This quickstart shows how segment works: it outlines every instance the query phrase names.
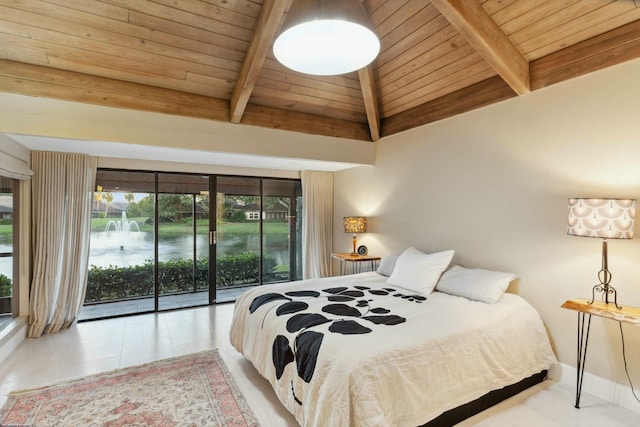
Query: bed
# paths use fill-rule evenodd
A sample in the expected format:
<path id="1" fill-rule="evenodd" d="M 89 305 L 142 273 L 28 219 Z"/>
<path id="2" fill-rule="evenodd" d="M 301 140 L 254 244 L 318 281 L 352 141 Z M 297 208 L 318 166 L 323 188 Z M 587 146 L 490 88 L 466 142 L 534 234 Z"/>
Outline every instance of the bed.
<path id="1" fill-rule="evenodd" d="M 539 378 L 556 361 L 539 313 L 521 297 L 511 294 L 502 294 L 497 302 L 490 304 L 437 291 L 425 294 L 387 283 L 389 278 L 374 271 L 353 275 L 300 281 L 253 288 L 242 295 L 236 302 L 230 335 L 233 346 L 248 359 L 271 384 L 281 402 L 302 426 L 415 426 L 422 425 L 492 392 L 531 378 Z"/>

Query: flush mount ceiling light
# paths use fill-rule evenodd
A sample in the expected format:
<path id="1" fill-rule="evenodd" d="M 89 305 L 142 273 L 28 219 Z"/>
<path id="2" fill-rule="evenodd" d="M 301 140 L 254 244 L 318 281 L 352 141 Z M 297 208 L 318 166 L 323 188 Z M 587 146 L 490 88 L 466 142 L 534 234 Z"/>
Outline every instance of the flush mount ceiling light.
<path id="1" fill-rule="evenodd" d="M 303 73 L 315 75 L 337 75 L 355 71 L 364 67 L 374 60 L 380 49 L 380 42 L 372 30 L 361 0 L 294 0 L 289 10 L 282 31 L 274 43 L 274 54 L 278 61 L 288 68 Z"/>

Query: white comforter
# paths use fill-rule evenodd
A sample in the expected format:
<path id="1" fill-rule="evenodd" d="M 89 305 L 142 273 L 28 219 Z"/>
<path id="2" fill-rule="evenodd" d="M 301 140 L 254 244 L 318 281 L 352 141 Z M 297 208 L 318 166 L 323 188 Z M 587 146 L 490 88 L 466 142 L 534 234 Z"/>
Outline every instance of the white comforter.
<path id="1" fill-rule="evenodd" d="M 486 304 L 435 292 L 423 299 L 410 291 L 386 284 L 386 277 L 373 273 L 362 274 L 265 286 L 249 290 L 237 300 L 231 330 L 231 342 L 272 385 L 280 400 L 302 426 L 415 426 L 423 424 L 445 411 L 473 400 L 492 390 L 514 383 L 550 367 L 556 361 L 539 314 L 520 297 L 507 293 L 497 304 Z"/>

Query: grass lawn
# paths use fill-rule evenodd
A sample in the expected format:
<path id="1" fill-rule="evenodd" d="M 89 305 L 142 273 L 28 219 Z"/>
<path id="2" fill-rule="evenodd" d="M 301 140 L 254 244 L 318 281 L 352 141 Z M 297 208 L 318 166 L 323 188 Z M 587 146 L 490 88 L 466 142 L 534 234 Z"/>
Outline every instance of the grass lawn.
<path id="1" fill-rule="evenodd" d="M 13 229 L 13 225 L 11 224 L 0 224 L 0 243 L 9 244 L 11 243 L 12 233 Z"/>

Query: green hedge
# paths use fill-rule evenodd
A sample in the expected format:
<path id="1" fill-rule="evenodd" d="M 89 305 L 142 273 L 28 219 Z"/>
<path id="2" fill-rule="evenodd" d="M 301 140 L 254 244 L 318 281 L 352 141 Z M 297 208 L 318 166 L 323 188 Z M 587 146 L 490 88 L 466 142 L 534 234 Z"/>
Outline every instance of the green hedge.
<path id="1" fill-rule="evenodd" d="M 11 279 L 6 276 L 2 274 L 0 274 L 0 297 L 7 297 L 12 296 L 12 283 Z"/>
<path id="2" fill-rule="evenodd" d="M 149 296 L 153 295 L 153 260 L 148 260 L 142 265 L 123 267 L 110 266 L 106 268 L 94 266 L 89 270 L 87 292 L 85 303 L 91 303 Z M 216 267 L 216 282 L 218 287 L 222 287 L 250 283 L 255 283 L 259 281 L 259 254 L 245 252 L 237 255 L 228 255 L 218 258 Z M 159 263 L 158 267 L 160 294 L 166 294 L 193 291 L 193 260 L 172 260 Z M 196 261 L 195 281 L 197 290 L 207 290 L 209 286 L 208 275 L 208 258 L 202 258 Z M 265 281 L 270 281 L 275 275 L 276 262 L 274 256 L 266 255 L 263 262 Z"/>

